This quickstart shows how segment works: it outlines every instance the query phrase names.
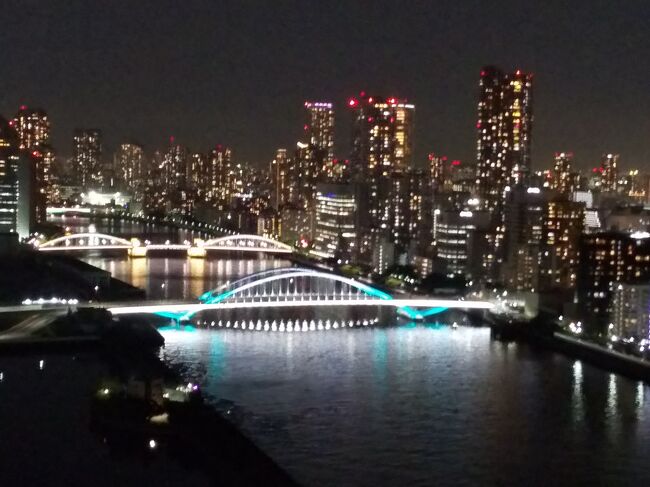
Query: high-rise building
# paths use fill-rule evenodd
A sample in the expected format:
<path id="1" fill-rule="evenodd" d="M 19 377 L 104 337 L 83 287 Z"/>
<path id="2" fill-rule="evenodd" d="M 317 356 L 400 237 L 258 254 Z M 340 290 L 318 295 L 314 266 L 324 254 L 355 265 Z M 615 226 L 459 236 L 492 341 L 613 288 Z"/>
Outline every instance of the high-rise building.
<path id="1" fill-rule="evenodd" d="M 30 150 L 50 143 L 50 123 L 46 112 L 40 109 L 30 109 L 24 104 L 9 123 L 16 130 L 19 140 L 19 148 Z"/>
<path id="2" fill-rule="evenodd" d="M 315 224 L 313 248 L 312 253 L 322 258 L 335 258 L 343 262 L 352 261 L 356 258 L 357 234 L 357 208 L 356 191 L 352 185 L 344 184 L 318 183 L 316 191 Z"/>
<path id="3" fill-rule="evenodd" d="M 287 154 L 287 150 L 283 148 L 277 149 L 275 158 L 271 162 L 269 168 L 269 172 L 272 188 L 272 205 L 277 212 L 289 199 L 290 184 L 289 183 L 290 160 Z"/>
<path id="4" fill-rule="evenodd" d="M 585 204 L 569 200 L 566 196 L 553 196 L 546 202 L 543 216 L 542 239 L 540 248 L 539 267 L 539 291 L 546 292 L 574 289 L 576 285 L 579 261 L 579 244 L 585 221 Z"/>
<path id="5" fill-rule="evenodd" d="M 532 132 L 532 75 L 518 70 L 512 74 L 504 74 L 500 69 L 488 65 L 481 70 L 477 128 L 477 181 L 483 206 L 487 209 L 494 210 L 500 207 L 504 201 L 506 190 L 524 181 L 530 169 L 531 136 Z"/>
<path id="6" fill-rule="evenodd" d="M 320 163 L 319 172 L 323 167 L 331 164 L 334 158 L 334 112 L 332 103 L 326 102 L 309 102 L 305 102 L 305 107 L 308 113 L 308 122 L 304 125 L 306 142 L 315 149 Z"/>
<path id="7" fill-rule="evenodd" d="M 646 349 L 650 340 L 650 284 L 646 283 L 629 284 L 620 282 L 613 290 L 612 307 L 608 329 L 609 338 L 614 341 L 621 339 L 628 341 L 632 339 L 639 346 L 641 351 Z"/>
<path id="8" fill-rule="evenodd" d="M 450 209 L 436 209 L 433 235 L 436 251 L 437 267 L 442 271 L 448 274 L 456 274 L 465 276 L 469 278 L 475 277 L 480 270 L 480 263 L 481 253 L 479 248 L 481 241 L 480 236 L 489 224 L 489 215 L 487 211 L 477 211 Z"/>
<path id="9" fill-rule="evenodd" d="M 208 155 L 200 152 L 192 152 L 189 157 L 189 166 L 188 170 L 189 176 L 188 184 L 196 193 L 198 200 L 205 202 L 210 202 L 211 198 L 209 191 L 210 182 L 207 176 L 209 172 L 208 167 Z"/>
<path id="10" fill-rule="evenodd" d="M 192 210 L 194 201 L 193 193 L 188 183 L 191 179 L 191 175 L 188 172 L 190 166 L 189 162 L 190 154 L 189 150 L 183 145 L 176 143 L 174 137 L 170 137 L 170 144 L 163 158 L 162 165 L 162 174 L 164 178 L 168 200 L 165 203 L 169 210 L 183 214 L 190 214 Z"/>
<path id="11" fill-rule="evenodd" d="M 509 192 L 504 212 L 504 224 L 508 230 L 504 240 L 504 260 L 501 272 L 503 283 L 510 289 L 516 291 L 547 292 L 573 289 L 576 283 L 579 260 L 579 242 L 585 223 L 584 204 L 572 201 L 566 196 L 554 190 L 518 186 Z"/>
<path id="12" fill-rule="evenodd" d="M 631 232 L 605 231 L 582 235 L 580 242 L 580 261 L 578 269 L 577 293 L 578 303 L 586 324 L 587 331 L 594 334 L 605 334 L 611 312 L 611 302 L 613 293 L 619 284 L 628 284 L 647 283 L 650 278 L 650 232 Z"/>
<path id="13" fill-rule="evenodd" d="M 600 169 L 601 177 L 601 190 L 608 192 L 617 192 L 618 176 L 618 165 L 619 155 L 610 153 L 602 156 Z"/>
<path id="14" fill-rule="evenodd" d="M 122 187 L 131 191 L 136 200 L 143 190 L 143 183 L 145 178 L 146 164 L 145 156 L 143 148 L 139 144 L 132 142 L 120 144 L 114 155 L 114 165 L 117 183 Z"/>
<path id="15" fill-rule="evenodd" d="M 289 202 L 295 206 L 309 211 L 313 211 L 317 183 L 323 174 L 323 165 L 322 158 L 319 154 L 320 150 L 314 146 L 306 143 L 298 142 L 294 153 L 294 157 L 292 163 L 288 169 Z"/>
<path id="16" fill-rule="evenodd" d="M 417 255 L 423 256 L 427 255 L 432 251 L 433 235 L 434 186 L 425 169 L 414 169 L 409 171 L 408 198 L 408 234 L 410 238 Z"/>
<path id="17" fill-rule="evenodd" d="M 386 175 L 394 171 L 404 171 L 411 165 L 412 149 L 413 140 L 412 136 L 413 118 L 415 109 L 414 105 L 393 97 L 387 98 L 369 96 L 362 92 L 359 98 L 351 98 L 347 104 L 354 110 L 353 143 L 352 162 L 358 172 L 369 174 L 376 172 Z"/>
<path id="18" fill-rule="evenodd" d="M 78 184 L 85 189 L 102 187 L 103 182 L 103 168 L 101 163 L 102 151 L 101 131 L 97 129 L 77 129 L 74 134 L 73 147 L 73 163 Z"/>
<path id="19" fill-rule="evenodd" d="M 413 118 L 415 107 L 403 100 L 370 96 L 362 93 L 359 98 L 351 98 L 347 104 L 354 112 L 352 154 L 351 161 L 352 169 L 360 184 L 361 190 L 360 204 L 361 222 L 360 254 L 367 259 L 378 238 L 387 238 L 400 247 L 408 238 L 403 233 L 406 227 L 404 214 L 406 210 L 405 185 L 402 180 L 411 163 Z"/>
<path id="20" fill-rule="evenodd" d="M 440 156 L 433 153 L 428 154 L 430 173 L 430 178 L 435 190 L 437 191 L 442 190 L 444 183 L 446 174 L 447 156 Z"/>
<path id="21" fill-rule="evenodd" d="M 504 225 L 508 230 L 503 241 L 503 264 L 500 269 L 502 282 L 511 290 L 518 291 L 537 291 L 539 278 L 539 254 L 542 241 L 544 225 L 544 216 L 547 199 L 547 195 L 538 188 L 526 188 L 521 185 L 508 192 L 504 213 Z"/>
<path id="22" fill-rule="evenodd" d="M 45 194 L 45 204 L 51 204 L 55 202 L 59 191 L 59 184 L 55 173 L 56 153 L 52 147 L 48 145 L 43 145 L 39 147 L 38 151 L 41 157 L 40 166 L 36 168 L 37 177 L 41 177 L 41 182 L 38 184 L 40 192 Z"/>
<path id="23" fill-rule="evenodd" d="M 554 165 L 551 177 L 551 182 L 550 187 L 564 194 L 569 194 L 576 190 L 574 173 L 572 173 L 572 164 L 573 154 L 567 152 L 555 153 Z"/>
<path id="24" fill-rule="evenodd" d="M 204 176 L 207 180 L 208 184 L 206 191 L 209 200 L 213 202 L 219 202 L 225 205 L 229 205 L 235 193 L 235 185 L 236 181 L 235 168 L 232 161 L 232 154 L 231 149 L 222 145 L 218 145 L 210 151 L 208 159 L 207 172 Z"/>
<path id="25" fill-rule="evenodd" d="M 506 74 L 496 67 L 486 66 L 481 71 L 478 109 L 477 132 L 477 151 L 476 182 L 481 208 L 492 211 L 492 227 L 486 237 L 486 247 L 484 267 L 488 279 L 494 279 L 504 258 L 504 240 L 507 229 L 504 223 L 504 207 L 508 192 L 516 186 L 525 182 L 530 171 L 531 138 L 533 117 L 532 110 L 532 75 L 518 70 L 511 74 Z"/>
<path id="26" fill-rule="evenodd" d="M 31 162 L 34 178 L 32 192 L 33 192 L 35 217 L 37 221 L 45 221 L 47 197 L 49 192 L 51 165 L 54 154 L 50 145 L 50 124 L 47 113 L 41 109 L 31 109 L 23 105 L 8 124 L 16 131 L 18 139 L 18 146 L 24 153 L 25 157 L 31 158 Z"/>
<path id="27" fill-rule="evenodd" d="M 0 233 L 15 233 L 17 229 L 18 185 L 18 151 L 19 141 L 16 133 L 5 119 L 0 118 Z"/>
<path id="28" fill-rule="evenodd" d="M 32 186 L 34 213 L 36 221 L 45 221 L 48 197 L 51 193 L 51 168 L 55 155 L 53 149 L 48 145 L 33 146 L 32 149 L 25 149 L 21 150 L 24 160 L 29 160 L 32 167 L 33 177 Z"/>
<path id="29" fill-rule="evenodd" d="M 35 161 L 28 151 L 19 149 L 20 145 L 20 139 L 10 123 L 0 117 L 0 233 L 16 233 L 21 239 L 29 236 L 35 222 Z"/>
<path id="30" fill-rule="evenodd" d="M 155 211 L 173 212 L 185 215 L 191 214 L 196 198 L 196 193 L 192 182 L 194 177 L 190 172 L 193 167 L 190 152 L 185 146 L 178 144 L 173 136 L 169 138 L 169 144 L 165 150 L 155 150 L 149 165 L 150 169 L 145 176 L 146 184 L 146 196 L 145 205 L 148 210 Z"/>

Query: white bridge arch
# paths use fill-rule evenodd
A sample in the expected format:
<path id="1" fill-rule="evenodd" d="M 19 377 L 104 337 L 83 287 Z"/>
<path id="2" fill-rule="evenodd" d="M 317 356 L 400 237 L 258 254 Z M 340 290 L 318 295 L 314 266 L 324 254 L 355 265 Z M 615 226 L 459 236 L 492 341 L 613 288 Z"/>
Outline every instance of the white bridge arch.
<path id="1" fill-rule="evenodd" d="M 132 242 L 126 239 L 105 234 L 93 232 L 86 232 L 61 236 L 37 245 L 38 250 L 58 250 L 67 249 L 71 250 L 84 249 L 131 249 L 133 246 Z"/>
<path id="2" fill-rule="evenodd" d="M 293 247 L 267 237 L 256 235 L 242 234 L 236 235 L 226 236 L 208 240 L 203 243 L 201 247 L 207 250 L 213 249 L 217 250 L 250 251 L 257 252 L 262 251 L 280 253 L 293 253 Z"/>
<path id="3" fill-rule="evenodd" d="M 313 299 L 317 301 L 342 299 L 355 300 L 375 299 L 392 300 L 393 296 L 356 280 L 335 274 L 304 268 L 283 268 L 268 271 L 248 276 L 229 285 L 210 292 L 210 296 L 203 295 L 202 300 L 207 304 L 236 301 L 254 302 L 258 301 L 307 300 Z"/>

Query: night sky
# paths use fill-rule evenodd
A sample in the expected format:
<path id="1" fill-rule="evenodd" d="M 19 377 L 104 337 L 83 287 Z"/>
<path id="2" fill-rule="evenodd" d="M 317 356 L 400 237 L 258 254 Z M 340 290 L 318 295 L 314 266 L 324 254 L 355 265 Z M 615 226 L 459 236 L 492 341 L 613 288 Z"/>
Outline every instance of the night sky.
<path id="1" fill-rule="evenodd" d="M 0 113 L 9 118 L 21 104 L 46 108 L 53 122 L 54 146 L 64 155 L 70 154 L 74 127 L 94 127 L 103 129 L 108 152 L 125 139 L 139 140 L 149 152 L 172 136 L 196 150 L 206 150 L 219 143 L 232 146 L 237 161 L 261 164 L 271 160 L 276 147 L 292 147 L 302 134 L 304 99 L 334 101 L 337 109 L 337 156 L 347 158 L 350 138 L 349 114 L 344 106 L 348 97 L 360 91 L 404 97 L 416 104 L 415 162 L 420 165 L 431 151 L 474 162 L 476 105 L 480 67 L 492 63 L 509 70 L 520 68 L 535 73 L 534 97 L 533 167 L 548 167 L 554 151 L 572 150 L 579 167 L 594 165 L 603 151 L 620 152 L 623 166 L 637 165 L 650 170 L 650 1 L 574 0 L 570 2 L 540 2 L 467 0 L 443 1 L 228 1 L 154 0 L 125 1 L 25 0 L 3 0 L 0 9 Z"/>

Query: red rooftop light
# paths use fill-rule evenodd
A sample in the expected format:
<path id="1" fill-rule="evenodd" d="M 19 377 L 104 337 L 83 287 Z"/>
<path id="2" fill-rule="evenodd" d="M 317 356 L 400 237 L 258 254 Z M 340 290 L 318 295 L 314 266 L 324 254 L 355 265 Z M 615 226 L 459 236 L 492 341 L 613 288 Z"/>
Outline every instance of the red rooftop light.
<path id="1" fill-rule="evenodd" d="M 21 105 L 20 108 L 20 110 L 27 110 L 27 106 L 25 105 Z"/>
<path id="2" fill-rule="evenodd" d="M 451 164 L 454 166 L 459 166 L 461 163 L 461 161 L 459 160 L 453 160 Z"/>
<path id="3" fill-rule="evenodd" d="M 353 107 L 357 105 L 357 100 L 353 98 L 352 98 L 348 101 L 348 105 L 351 107 Z"/>

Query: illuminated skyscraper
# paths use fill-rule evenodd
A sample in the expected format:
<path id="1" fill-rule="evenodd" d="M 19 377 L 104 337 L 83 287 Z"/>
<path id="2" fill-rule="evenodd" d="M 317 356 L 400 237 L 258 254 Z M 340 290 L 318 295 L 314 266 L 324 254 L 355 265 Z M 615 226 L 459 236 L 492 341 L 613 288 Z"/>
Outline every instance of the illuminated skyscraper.
<path id="1" fill-rule="evenodd" d="M 579 261 L 579 241 L 584 228 L 585 212 L 585 205 L 568 199 L 565 194 L 558 197 L 551 197 L 545 206 L 543 219 L 542 238 L 539 263 L 539 290 L 543 292 L 551 292 L 574 289 L 576 285 Z"/>
<path id="2" fill-rule="evenodd" d="M 101 131 L 97 129 L 77 129 L 74 134 L 73 147 L 73 163 L 78 184 L 85 189 L 101 187 L 103 182 L 101 159 L 102 154 Z"/>
<path id="3" fill-rule="evenodd" d="M 306 209 L 310 209 L 314 200 L 315 194 L 315 187 L 317 179 L 322 169 L 321 156 L 318 154 L 319 150 L 310 144 L 301 142 L 297 142 L 292 161 L 288 169 L 289 201 L 294 206 Z"/>
<path id="4" fill-rule="evenodd" d="M 532 74 L 527 74 L 518 70 L 512 74 L 504 74 L 500 69 L 488 65 L 481 70 L 477 128 L 477 181 L 482 207 L 491 210 L 499 209 L 504 205 L 506 191 L 525 180 L 530 170 L 530 160 L 532 125 Z"/>
<path id="5" fill-rule="evenodd" d="M 117 183 L 126 189 L 130 189 L 137 200 L 138 194 L 142 192 L 142 183 L 145 178 L 145 156 L 143 148 L 138 143 L 123 143 L 118 148 L 114 156 L 114 167 L 116 175 Z"/>
<path id="6" fill-rule="evenodd" d="M 442 190 L 443 185 L 445 180 L 447 157 L 445 156 L 440 156 L 433 153 L 428 154 L 430 173 L 431 182 L 436 190 Z"/>
<path id="7" fill-rule="evenodd" d="M 308 122 L 304 125 L 306 142 L 318 152 L 318 157 L 321 162 L 319 172 L 325 166 L 330 165 L 334 158 L 334 113 L 332 103 L 324 102 L 305 102 L 305 107 L 308 112 Z"/>
<path id="8" fill-rule="evenodd" d="M 322 258 L 335 258 L 343 263 L 354 259 L 356 252 L 356 226 L 357 210 L 356 193 L 352 185 L 318 183 L 316 190 L 314 245 L 312 253 Z"/>
<path id="9" fill-rule="evenodd" d="M 551 184 L 551 188 L 556 190 L 561 193 L 568 194 L 575 190 L 574 185 L 575 178 L 571 171 L 573 154 L 563 152 L 555 154 L 554 166 L 552 174 Z"/>
<path id="10" fill-rule="evenodd" d="M 0 118 L 0 233 L 13 233 L 17 231 L 18 182 L 18 151 L 19 141 L 16 133 L 4 119 Z"/>
<path id="11" fill-rule="evenodd" d="M 36 188 L 35 181 L 35 161 L 28 151 L 19 149 L 20 141 L 16 132 L 10 123 L 0 117 L 0 233 L 17 233 L 20 238 L 28 238 L 35 220 L 35 192 Z"/>
<path id="12" fill-rule="evenodd" d="M 477 153 L 476 182 L 481 208 L 491 211 L 492 215 L 491 229 L 486 233 L 485 252 L 483 264 L 485 275 L 488 279 L 496 279 L 504 257 L 504 238 L 508 230 L 504 224 L 504 209 L 507 198 L 507 193 L 527 179 L 530 169 L 530 160 L 532 125 L 532 75 L 518 70 L 512 74 L 505 74 L 496 67 L 488 66 L 481 69 L 477 127 Z"/>
<path id="13" fill-rule="evenodd" d="M 272 186 L 272 205 L 275 210 L 279 210 L 289 199 L 289 170 L 290 160 L 287 155 L 287 149 L 282 148 L 277 149 L 275 158 L 271 162 L 269 168 L 269 174 Z"/>
<path id="14" fill-rule="evenodd" d="M 218 144 L 209 154 L 207 172 L 204 176 L 207 180 L 208 184 L 207 191 L 208 198 L 214 202 L 220 202 L 225 204 L 229 204 L 235 192 L 235 184 L 236 180 L 235 169 L 232 162 L 232 156 L 230 148 Z"/>
<path id="15" fill-rule="evenodd" d="M 403 181 L 404 175 L 411 163 L 412 145 L 412 126 L 415 107 L 402 100 L 369 96 L 362 92 L 359 98 L 351 98 L 347 104 L 354 112 L 352 153 L 351 160 L 352 170 L 360 183 L 362 190 L 360 200 L 361 227 L 360 252 L 366 259 L 380 235 L 396 244 L 403 244 L 408 237 L 402 233 L 406 227 L 404 213 L 407 209 L 408 201 Z"/>
<path id="16" fill-rule="evenodd" d="M 45 220 L 47 194 L 49 193 L 49 188 L 51 165 L 54 154 L 50 145 L 50 123 L 46 112 L 40 109 L 31 109 L 23 104 L 9 124 L 17 133 L 19 148 L 24 151 L 25 157 L 30 157 L 35 180 L 33 189 L 34 195 L 35 214 L 38 221 Z"/>
<path id="17" fill-rule="evenodd" d="M 433 228 L 434 192 L 435 186 L 426 169 L 413 169 L 408 172 L 409 176 L 408 213 L 408 234 L 419 256 L 420 255 L 427 255 L 432 251 L 433 237 Z"/>
<path id="18" fill-rule="evenodd" d="M 54 168 L 55 169 L 56 153 L 52 147 L 48 145 L 43 145 L 39 147 L 38 151 L 41 157 L 40 164 L 37 168 L 37 178 L 41 178 L 39 185 L 39 192 L 45 194 L 45 203 L 50 204 L 55 201 L 58 193 L 58 184 L 56 180 Z"/>
<path id="19" fill-rule="evenodd" d="M 161 174 L 166 188 L 167 200 L 165 203 L 169 210 L 183 214 L 190 214 L 194 202 L 193 193 L 188 183 L 192 177 L 188 174 L 190 166 L 189 162 L 190 154 L 188 148 L 175 142 L 175 138 L 172 135 L 167 151 L 163 157 Z"/>
<path id="20" fill-rule="evenodd" d="M 502 281 L 509 289 L 517 291 L 548 292 L 561 292 L 574 288 L 577 278 L 579 240 L 584 227 L 584 204 L 569 200 L 568 196 L 553 190 L 518 186 L 508 193 L 508 198 L 505 208 L 505 225 L 508 230 L 504 242 L 504 261 L 501 269 Z"/>
<path id="21" fill-rule="evenodd" d="M 50 123 L 46 112 L 40 109 L 30 109 L 24 104 L 9 123 L 16 131 L 18 135 L 20 149 L 32 149 L 50 143 Z"/>
<path id="22" fill-rule="evenodd" d="M 55 155 L 53 149 L 48 145 L 43 144 L 38 146 L 34 146 L 30 149 L 24 149 L 20 152 L 24 155 L 24 160 L 29 160 L 32 167 L 33 175 L 33 202 L 36 221 L 45 221 L 48 198 L 51 197 L 51 170 Z"/>
<path id="23" fill-rule="evenodd" d="M 650 277 L 650 235 L 646 232 L 631 232 L 604 231 L 581 235 L 580 244 L 578 274 L 576 287 L 578 300 L 588 333 L 606 334 L 612 308 L 612 296 L 619 284 L 648 284 Z"/>
<path id="24" fill-rule="evenodd" d="M 601 189 L 602 191 L 613 192 L 617 191 L 618 175 L 618 166 L 619 154 L 603 154 L 601 161 L 601 182 L 602 180 Z"/>

